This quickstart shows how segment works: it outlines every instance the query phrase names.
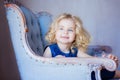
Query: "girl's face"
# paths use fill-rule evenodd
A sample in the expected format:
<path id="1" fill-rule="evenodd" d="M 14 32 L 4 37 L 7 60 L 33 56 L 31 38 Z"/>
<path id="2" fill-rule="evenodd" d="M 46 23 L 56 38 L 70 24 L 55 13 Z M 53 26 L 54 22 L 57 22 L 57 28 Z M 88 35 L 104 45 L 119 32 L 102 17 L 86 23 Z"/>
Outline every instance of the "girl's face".
<path id="1" fill-rule="evenodd" d="M 75 32 L 76 34 L 75 27 L 76 29 L 74 21 L 71 19 L 63 19 L 58 23 L 58 27 L 56 31 L 56 38 L 57 42 L 58 42 L 66 44 L 71 44 L 75 39 Z"/>

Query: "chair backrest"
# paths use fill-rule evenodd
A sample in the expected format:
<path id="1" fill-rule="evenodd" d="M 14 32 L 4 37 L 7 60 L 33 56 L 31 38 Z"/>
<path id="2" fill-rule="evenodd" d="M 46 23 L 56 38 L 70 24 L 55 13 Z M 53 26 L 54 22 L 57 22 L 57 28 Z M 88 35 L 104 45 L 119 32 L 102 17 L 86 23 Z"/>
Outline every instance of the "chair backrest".
<path id="1" fill-rule="evenodd" d="M 43 11 L 40 12 L 36 14 L 39 22 L 40 23 L 41 35 L 44 48 L 48 45 L 47 41 L 45 40 L 45 36 L 48 31 L 52 21 L 52 15 L 50 13 Z"/>
<path id="2" fill-rule="evenodd" d="M 37 54 L 41 56 L 43 55 L 43 44 L 41 34 L 41 30 L 39 26 L 40 26 L 39 22 L 38 22 L 37 18 L 34 13 L 33 13 L 28 9 L 22 6 L 20 6 L 20 8 L 22 11 L 24 15 L 27 29 L 28 29 L 27 34 L 26 36 L 29 44 L 32 50 Z"/>

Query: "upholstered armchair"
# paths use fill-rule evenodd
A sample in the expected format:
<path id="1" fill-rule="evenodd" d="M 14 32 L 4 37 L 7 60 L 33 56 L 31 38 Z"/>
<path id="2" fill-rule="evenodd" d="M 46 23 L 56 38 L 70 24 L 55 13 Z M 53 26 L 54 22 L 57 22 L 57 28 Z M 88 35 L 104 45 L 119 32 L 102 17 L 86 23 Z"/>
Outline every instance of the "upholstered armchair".
<path id="1" fill-rule="evenodd" d="M 43 53 L 43 43 L 42 41 L 40 23 L 37 16 L 28 9 L 22 6 L 18 6 L 15 4 L 5 4 L 7 17 L 9 25 L 10 33 L 13 46 L 20 74 L 22 80 L 101 80 L 100 73 L 101 68 L 104 67 L 108 70 L 113 71 L 116 69 L 116 65 L 114 61 L 106 58 L 65 58 L 46 58 L 42 57 Z M 95 75 L 94 77 L 91 75 Z M 88 51 L 89 53 L 89 50 Z"/>

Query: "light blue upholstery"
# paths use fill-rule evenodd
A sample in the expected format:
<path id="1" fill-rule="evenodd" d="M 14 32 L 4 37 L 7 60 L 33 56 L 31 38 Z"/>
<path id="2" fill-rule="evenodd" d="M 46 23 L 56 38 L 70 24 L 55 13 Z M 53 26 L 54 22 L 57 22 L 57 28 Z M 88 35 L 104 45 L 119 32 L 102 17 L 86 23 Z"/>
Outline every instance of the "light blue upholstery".
<path id="1" fill-rule="evenodd" d="M 37 15 L 39 23 L 40 23 L 41 32 L 42 36 L 43 45 L 44 47 L 48 44 L 46 40 L 45 41 L 45 36 L 48 31 L 49 28 L 52 21 L 52 15 L 50 13 L 46 12 L 39 12 Z"/>
<path id="2" fill-rule="evenodd" d="M 26 25 L 28 29 L 27 36 L 28 41 L 31 48 L 35 53 L 42 56 L 43 54 L 43 44 L 41 34 L 40 25 L 38 21 L 36 16 L 28 9 L 22 6 L 20 6 L 20 7 L 24 14 L 26 21 Z"/>

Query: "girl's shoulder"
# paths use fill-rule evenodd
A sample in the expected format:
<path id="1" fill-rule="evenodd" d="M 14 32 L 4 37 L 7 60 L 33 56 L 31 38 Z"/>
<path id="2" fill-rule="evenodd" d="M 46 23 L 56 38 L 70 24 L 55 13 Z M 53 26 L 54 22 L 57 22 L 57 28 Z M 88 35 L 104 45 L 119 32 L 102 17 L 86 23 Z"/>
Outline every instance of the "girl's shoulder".
<path id="1" fill-rule="evenodd" d="M 55 53 L 57 49 L 58 52 L 57 44 L 55 42 L 54 44 L 50 44 L 45 47 L 44 50 L 44 55 L 42 56 L 47 57 L 55 57 L 53 56 L 57 54 Z"/>
<path id="2" fill-rule="evenodd" d="M 44 51 L 49 47 L 50 48 L 56 47 L 57 44 L 55 43 L 51 44 L 47 44 L 49 45 L 45 46 Z"/>
<path id="3" fill-rule="evenodd" d="M 78 52 L 77 57 L 93 57 L 84 52 L 78 49 Z"/>
<path id="4" fill-rule="evenodd" d="M 44 57 L 52 57 L 50 48 L 48 47 L 47 46 L 44 50 L 43 58 Z"/>

